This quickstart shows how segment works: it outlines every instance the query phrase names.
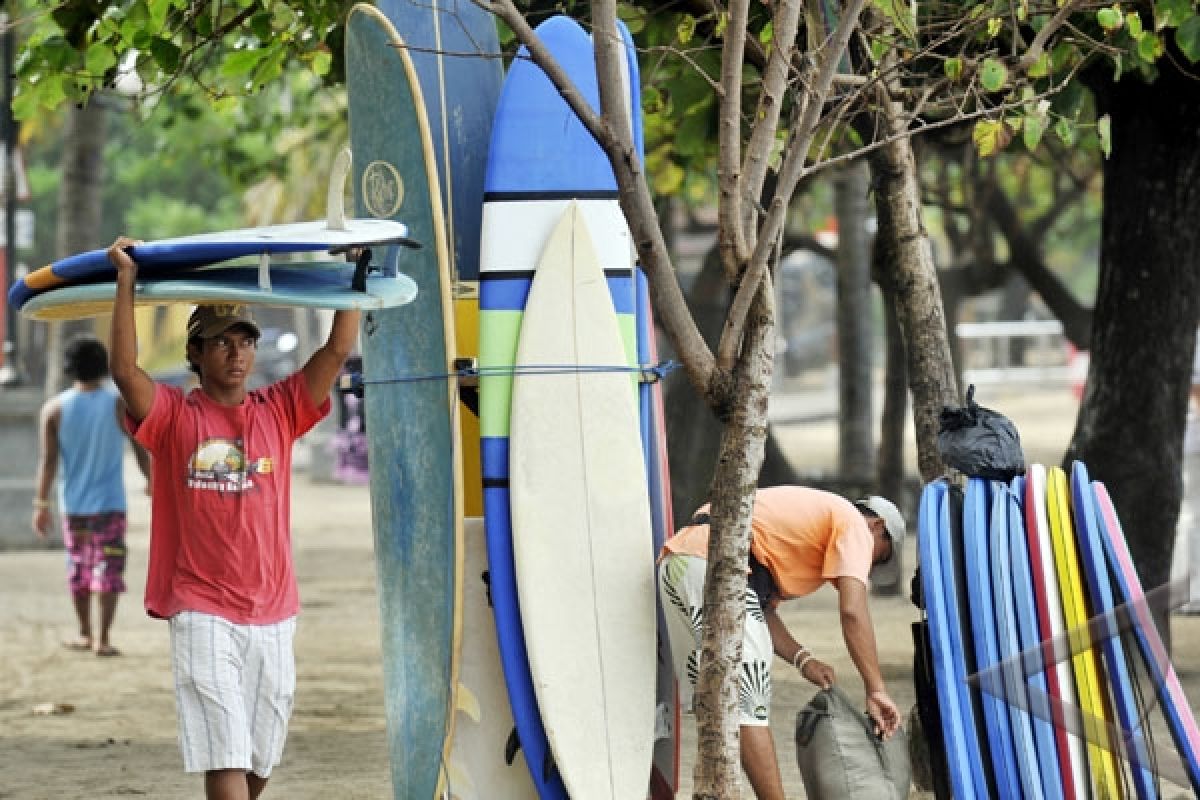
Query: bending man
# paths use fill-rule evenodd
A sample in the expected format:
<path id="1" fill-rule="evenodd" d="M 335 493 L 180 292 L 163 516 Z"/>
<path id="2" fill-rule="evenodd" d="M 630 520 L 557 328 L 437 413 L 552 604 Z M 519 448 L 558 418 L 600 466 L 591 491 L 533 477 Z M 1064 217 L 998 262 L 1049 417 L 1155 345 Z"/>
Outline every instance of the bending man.
<path id="1" fill-rule="evenodd" d="M 868 712 L 881 736 L 890 737 L 900 724 L 900 715 L 883 682 L 867 600 L 868 578 L 894 584 L 899 567 L 894 555 L 906 532 L 903 517 L 890 501 L 874 495 L 854 504 L 832 493 L 796 486 L 780 486 L 756 491 L 752 520 L 750 568 L 739 693 L 741 762 L 758 800 L 783 800 L 784 794 L 774 742 L 769 728 L 772 654 L 792 664 L 810 682 L 827 689 L 835 680 L 834 670 L 797 642 L 776 612 L 782 601 L 809 595 L 828 582 L 839 594 L 839 615 L 844 641 L 864 684 Z M 659 585 L 677 677 L 687 705 L 694 690 L 702 638 L 704 589 L 709 532 L 707 506 L 698 511 L 691 522 L 665 543 L 659 570 Z"/>

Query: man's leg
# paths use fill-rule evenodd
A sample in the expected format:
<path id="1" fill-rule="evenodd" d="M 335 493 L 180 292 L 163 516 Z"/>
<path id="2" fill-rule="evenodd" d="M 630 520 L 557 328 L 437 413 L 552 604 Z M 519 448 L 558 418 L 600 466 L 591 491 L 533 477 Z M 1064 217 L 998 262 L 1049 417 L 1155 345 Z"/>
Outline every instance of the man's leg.
<path id="1" fill-rule="evenodd" d="M 758 800 L 785 800 L 781 776 L 778 765 L 773 737 L 769 726 L 761 725 L 740 725 L 739 732 L 741 765 Z"/>
<path id="2" fill-rule="evenodd" d="M 269 778 L 260 777 L 251 771 L 246 774 L 249 790 L 249 796 L 250 800 L 256 800 L 265 788 Z"/>
<path id="3" fill-rule="evenodd" d="M 77 618 L 78 636 L 63 642 L 64 646 L 77 650 L 90 650 L 93 644 L 91 621 L 91 599 L 90 584 L 92 571 L 91 532 L 84 523 L 85 519 L 63 514 L 63 531 L 64 545 L 67 552 L 68 576 L 68 587 L 72 597 L 72 605 Z"/>
<path id="4" fill-rule="evenodd" d="M 93 643 L 90 612 L 91 600 L 91 593 L 85 590 L 72 593 L 72 603 L 77 619 L 79 632 L 76 639 L 65 642 L 66 646 L 72 649 L 90 649 Z"/>
<path id="5" fill-rule="evenodd" d="M 100 626 L 98 639 L 95 648 L 97 654 L 102 656 L 117 655 L 117 650 L 110 645 L 109 634 L 115 617 L 115 613 L 119 596 L 117 592 L 106 592 L 98 593 Z"/>
<path id="6" fill-rule="evenodd" d="M 100 611 L 100 625 L 99 636 L 95 647 L 97 655 L 111 656 L 120 654 L 109 642 L 109 635 L 114 620 L 119 594 L 125 591 L 126 587 L 123 577 L 127 552 L 125 543 L 126 517 L 122 511 L 98 515 L 93 541 L 93 548 L 96 552 L 92 583 L 92 591 L 98 594 Z"/>
<path id="7" fill-rule="evenodd" d="M 261 792 L 267 780 L 259 778 L 253 774 L 242 770 L 230 769 L 209 771 L 205 773 L 205 788 L 206 800 L 254 800 Z"/>

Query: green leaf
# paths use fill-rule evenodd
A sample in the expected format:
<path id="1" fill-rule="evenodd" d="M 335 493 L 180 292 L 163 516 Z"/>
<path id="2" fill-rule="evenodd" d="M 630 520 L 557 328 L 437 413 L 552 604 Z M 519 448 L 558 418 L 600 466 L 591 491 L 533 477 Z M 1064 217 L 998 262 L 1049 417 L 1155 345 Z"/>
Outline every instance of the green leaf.
<path id="1" fill-rule="evenodd" d="M 1027 150 L 1032 151 L 1036 149 L 1046 128 L 1046 120 L 1044 115 L 1031 114 L 1025 117 L 1022 135 L 1024 144 Z"/>
<path id="2" fill-rule="evenodd" d="M 1105 114 L 1097 120 L 1096 127 L 1101 149 L 1107 160 L 1111 155 L 1112 144 L 1111 131 L 1111 119 L 1109 115 Z"/>
<path id="3" fill-rule="evenodd" d="M 680 20 L 676 28 L 676 38 L 678 42 L 685 45 L 689 43 L 694 36 L 696 24 L 696 18 L 690 15 L 681 15 Z"/>
<path id="4" fill-rule="evenodd" d="M 1008 79 L 1008 71 L 1003 63 L 993 58 L 987 58 L 983 63 L 980 70 L 980 82 L 987 91 L 992 92 L 998 91 L 1004 87 Z"/>
<path id="5" fill-rule="evenodd" d="M 1030 67 L 1028 71 L 1029 78 L 1040 78 L 1045 77 L 1050 73 L 1051 57 L 1049 53 L 1043 51 L 1039 57 Z"/>
<path id="6" fill-rule="evenodd" d="M 1064 144 L 1069 147 L 1073 146 L 1076 140 L 1076 131 L 1073 123 L 1065 117 L 1060 117 L 1056 122 L 1054 126 L 1054 132 Z"/>
<path id="7" fill-rule="evenodd" d="M 903 35 L 911 40 L 916 40 L 916 23 L 914 17 L 913 7 L 905 0 L 872 0 L 873 4 L 889 18 Z"/>
<path id="8" fill-rule="evenodd" d="M 117 63 L 117 58 L 110 46 L 98 41 L 92 43 L 87 49 L 85 57 L 85 69 L 94 76 L 102 76 Z"/>
<path id="9" fill-rule="evenodd" d="M 41 83 L 38 100 L 42 107 L 52 109 L 61 104 L 67 97 L 64 84 L 65 76 L 59 75 L 48 75 Z"/>
<path id="10" fill-rule="evenodd" d="M 1194 16 L 1191 0 L 1156 0 L 1154 7 L 1155 30 L 1160 31 L 1168 27 L 1180 27 L 1185 21 Z"/>
<path id="11" fill-rule="evenodd" d="M 1136 12 L 1131 11 L 1127 13 L 1125 18 L 1127 30 L 1132 38 L 1136 41 L 1143 35 L 1144 31 L 1140 15 Z"/>
<path id="12" fill-rule="evenodd" d="M 315 74 L 319 76 L 324 76 L 328 74 L 332 63 L 332 55 L 326 50 L 319 50 L 314 55 L 312 59 L 312 68 Z"/>
<path id="13" fill-rule="evenodd" d="M 16 120 L 25 120 L 31 118 L 40 106 L 40 101 L 39 93 L 33 91 L 28 87 L 24 87 L 21 91 L 15 95 L 11 105 L 11 109 Z"/>
<path id="14" fill-rule="evenodd" d="M 1142 36 L 1137 43 L 1137 54 L 1146 61 L 1152 63 L 1162 56 L 1165 50 L 1163 42 L 1158 34 L 1150 33 Z M 1188 49 L 1179 41 L 1182 28 L 1176 31 L 1176 40 L 1184 54 L 1194 62 L 1196 58 L 1188 54 Z M 1192 44 L 1200 47 L 1200 38 Z M 1200 37 L 1200 31 L 1197 31 L 1197 36 Z M 1200 56 L 1200 48 L 1196 52 Z"/>
<path id="15" fill-rule="evenodd" d="M 1096 13 L 1096 19 L 1102 29 L 1109 33 L 1119 30 L 1124 25 L 1124 19 L 1119 7 L 1099 9 Z"/>
<path id="16" fill-rule="evenodd" d="M 1195 63 L 1200 60 L 1200 16 L 1193 15 L 1185 20 L 1175 32 L 1175 41 L 1180 50 L 1190 62 Z M 1161 49 L 1161 40 L 1159 44 Z"/>
<path id="17" fill-rule="evenodd" d="M 950 79 L 956 81 L 962 76 L 963 70 L 963 60 L 956 57 L 954 58 L 947 58 L 943 63 L 943 69 L 946 76 Z"/>
<path id="18" fill-rule="evenodd" d="M 252 33 L 261 41 L 269 41 L 273 36 L 272 19 L 273 15 L 269 12 L 264 11 L 252 16 L 249 22 L 248 26 Z"/>
<path id="19" fill-rule="evenodd" d="M 262 60 L 265 54 L 264 50 L 253 49 L 255 50 L 239 50 L 228 55 L 221 67 L 220 71 L 223 76 L 233 78 L 244 76 L 252 72 Z"/>
<path id="20" fill-rule="evenodd" d="M 978 153 L 981 157 L 989 157 L 1005 147 L 1012 138 L 1012 134 L 1001 120 L 981 120 L 975 124 L 972 134 L 972 138 Z"/>
<path id="21" fill-rule="evenodd" d="M 146 6 L 150 16 L 150 20 L 154 26 L 156 31 L 160 30 L 164 27 L 168 13 L 171 7 L 171 0 L 146 0 Z"/>
<path id="22" fill-rule="evenodd" d="M 158 67 L 165 73 L 174 73 L 180 64 L 181 56 L 181 50 L 174 42 L 166 38 L 156 37 L 150 42 L 149 49 L 150 53 Z"/>
<path id="23" fill-rule="evenodd" d="M 988 20 L 987 27 L 987 36 L 989 39 L 994 38 L 1003 30 L 1003 22 L 1000 18 L 994 17 Z"/>

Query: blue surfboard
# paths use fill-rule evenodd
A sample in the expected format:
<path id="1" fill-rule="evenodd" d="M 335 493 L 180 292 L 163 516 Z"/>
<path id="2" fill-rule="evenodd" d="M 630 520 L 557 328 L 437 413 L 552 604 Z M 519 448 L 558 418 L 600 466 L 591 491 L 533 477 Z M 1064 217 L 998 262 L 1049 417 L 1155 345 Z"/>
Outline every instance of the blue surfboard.
<path id="1" fill-rule="evenodd" d="M 1093 481 L 1092 486 L 1107 562 L 1113 573 L 1118 599 L 1129 606 L 1135 618 L 1134 631 L 1143 659 L 1162 705 L 1169 730 L 1183 764 L 1182 780 L 1186 780 L 1195 794 L 1200 797 L 1200 729 L 1192 712 L 1190 703 L 1159 634 L 1157 625 L 1151 614 L 1114 505 L 1103 482 Z"/>
<path id="2" fill-rule="evenodd" d="M 968 740 L 974 738 L 973 730 L 969 736 L 965 727 L 956 681 L 951 630 L 953 623 L 945 598 L 944 583 L 945 572 L 939 540 L 939 529 L 946 510 L 946 484 L 939 480 L 927 484 L 922 491 L 918 517 L 918 551 L 925 608 L 929 627 L 936 691 L 950 780 L 954 797 L 958 800 L 984 800 L 988 795 L 978 795 L 973 777 L 972 754 L 968 747 Z"/>
<path id="3" fill-rule="evenodd" d="M 262 274 L 257 267 L 215 266 L 177 272 L 162 272 L 139 278 L 135 286 L 135 305 L 231 303 L 299 308 L 376 310 L 404 305 L 416 298 L 416 284 L 403 274 L 367 277 L 361 290 L 353 287 L 355 267 L 340 262 L 315 262 L 306 264 L 290 263 L 272 265 L 267 272 L 269 283 L 264 287 L 261 282 Z M 20 310 L 23 315 L 40 320 L 65 320 L 111 313 L 117 285 L 109 281 L 67 286 L 33 295 Z"/>
<path id="4" fill-rule="evenodd" d="M 976 669 L 968 594 L 966 563 L 963 544 L 964 530 L 964 513 L 961 495 L 954 491 L 948 491 L 937 531 L 942 563 L 942 580 L 953 666 L 952 687 L 956 694 L 963 725 L 965 743 L 969 757 L 970 775 L 977 798 L 990 798 L 996 796 L 994 770 L 990 759 L 983 756 L 988 750 L 980 692 L 969 684 L 968 677 L 975 674 Z"/>
<path id="5" fill-rule="evenodd" d="M 625 338 L 629 365 L 637 365 L 636 296 L 630 235 L 616 200 L 616 181 L 607 158 L 539 68 L 524 56 L 516 58 L 504 83 L 494 122 L 485 186 L 480 277 L 480 416 L 485 518 L 493 601 L 502 661 L 519 742 L 542 798 L 563 798 L 567 794 L 551 758 L 530 675 L 520 616 L 513 556 L 509 484 L 509 430 L 512 377 L 518 335 L 534 268 L 552 226 L 559 220 L 568 203 L 577 201 L 590 229 Z M 599 105 L 591 39 L 575 21 L 557 15 L 537 26 L 540 38 L 594 108 Z"/>
<path id="6" fill-rule="evenodd" d="M 405 224 L 393 219 L 346 219 L 344 228 L 331 228 L 326 220 L 275 225 L 191 235 L 146 242 L 131 247 L 129 251 L 139 264 L 139 277 L 148 278 L 161 270 L 177 271 L 209 265 L 244 257 L 314 252 L 379 242 L 408 240 L 409 230 Z M 108 259 L 106 249 L 95 249 L 59 260 L 28 274 L 9 289 L 8 300 L 12 308 L 21 309 L 30 298 L 42 292 L 74 285 L 115 280 L 117 274 Z"/>
<path id="7" fill-rule="evenodd" d="M 1026 701 L 1027 714 L 1030 718 L 1041 786 L 1041 794 L 1027 792 L 1027 796 L 1058 800 L 1063 798 L 1062 772 L 1057 757 L 1057 744 L 1052 720 L 1053 716 L 1045 671 L 1046 665 L 1040 649 L 1042 644 L 1038 626 L 1037 609 L 1032 581 L 1024 513 L 1021 503 L 1025 495 L 1024 477 L 1016 477 L 1013 481 L 1008 499 L 1008 528 L 1009 564 L 1018 635 L 1018 652 L 1025 653 L 1023 695 L 1016 699 Z"/>
<path id="8" fill-rule="evenodd" d="M 1106 618 L 1099 642 L 1112 700 L 1120 727 L 1110 738 L 1115 744 L 1119 743 L 1120 754 L 1130 762 L 1133 784 L 1139 798 L 1145 800 L 1159 797 L 1150 754 L 1143 731 L 1142 710 L 1123 647 L 1115 612 L 1116 606 L 1088 473 L 1083 462 L 1074 461 L 1071 474 L 1071 497 L 1085 585 L 1090 603 L 1091 616 Z"/>
<path id="9" fill-rule="evenodd" d="M 990 563 L 989 538 L 1006 532 L 1006 514 L 996 515 L 989 493 L 989 482 L 980 478 L 969 478 L 965 496 L 963 524 L 967 589 L 970 611 L 970 625 L 975 656 L 975 672 L 990 676 L 996 675 L 1000 660 L 992 581 L 994 565 Z M 1021 797 L 1013 743 L 1013 733 L 1004 694 L 1005 688 L 1000 681 L 998 686 L 980 687 L 984 726 L 980 730 L 981 738 L 986 740 L 1000 796 L 1015 798 Z M 1005 522 L 1005 531 L 996 531 L 996 522 Z"/>
<path id="10" fill-rule="evenodd" d="M 1008 713 L 1019 784 L 1026 799 L 1043 797 L 1042 783 L 1024 676 L 1020 666 L 1021 649 L 1015 600 L 1015 587 L 1009 540 L 1015 535 L 1024 535 L 1023 526 L 1014 534 L 1011 527 L 1014 518 L 1009 510 L 1015 501 L 1004 482 L 992 482 L 992 502 L 989 545 L 993 595 L 1002 695 Z"/>

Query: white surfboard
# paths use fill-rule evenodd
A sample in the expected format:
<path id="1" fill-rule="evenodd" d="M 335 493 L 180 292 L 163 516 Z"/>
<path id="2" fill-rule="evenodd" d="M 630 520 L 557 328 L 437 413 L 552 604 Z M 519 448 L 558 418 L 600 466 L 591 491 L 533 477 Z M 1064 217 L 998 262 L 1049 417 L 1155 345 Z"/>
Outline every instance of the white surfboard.
<path id="1" fill-rule="evenodd" d="M 485 533 L 482 517 L 464 519 L 464 558 L 463 617 L 458 719 L 451 748 L 448 787 L 451 800 L 537 800 L 537 793 L 525 763 L 523 751 L 518 749 L 509 764 L 507 750 L 514 725 L 501 666 L 495 625 L 489 598 Z"/>
<path id="2" fill-rule="evenodd" d="M 634 389 L 628 371 L 573 368 L 619 367 L 628 363 L 614 307 L 579 205 L 571 203 L 547 240 L 531 286 L 518 343 L 512 399 L 510 471 L 515 569 L 530 670 L 547 737 L 558 768 L 572 800 L 627 800 L 646 796 L 654 740 L 656 623 L 653 563 L 645 557 L 651 538 L 649 504 Z M 521 374 L 524 367 L 564 366 L 551 374 Z"/>

